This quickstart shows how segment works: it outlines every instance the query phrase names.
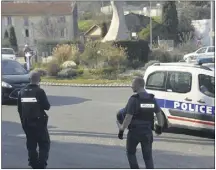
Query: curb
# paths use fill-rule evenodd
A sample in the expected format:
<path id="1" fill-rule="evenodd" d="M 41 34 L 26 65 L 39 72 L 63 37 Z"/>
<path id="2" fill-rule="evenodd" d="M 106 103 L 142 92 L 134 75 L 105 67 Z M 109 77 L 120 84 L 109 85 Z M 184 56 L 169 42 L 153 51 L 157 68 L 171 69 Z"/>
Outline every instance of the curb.
<path id="1" fill-rule="evenodd" d="M 41 82 L 40 85 L 51 86 L 61 86 L 76 87 L 116 87 L 114 88 L 119 87 L 131 87 L 131 85 L 127 84 L 119 84 L 115 83 L 111 84 L 82 84 L 66 83 L 59 83 L 45 82 Z"/>

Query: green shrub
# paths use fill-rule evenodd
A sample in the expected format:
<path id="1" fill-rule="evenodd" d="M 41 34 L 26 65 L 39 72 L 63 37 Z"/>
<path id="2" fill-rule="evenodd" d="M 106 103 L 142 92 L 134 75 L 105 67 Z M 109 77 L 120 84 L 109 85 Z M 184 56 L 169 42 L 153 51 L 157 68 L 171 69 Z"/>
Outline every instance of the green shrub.
<path id="1" fill-rule="evenodd" d="M 83 53 L 81 54 L 80 59 L 80 64 L 83 65 L 87 66 L 89 68 L 97 68 L 99 63 L 102 61 L 103 61 L 101 54 L 99 53 L 100 49 L 99 46 L 99 42 L 95 41 L 90 41 L 85 44 L 85 49 Z"/>
<path id="2" fill-rule="evenodd" d="M 77 73 L 75 69 L 69 68 L 65 68 L 67 69 L 64 69 L 59 72 L 58 73 L 57 77 L 62 78 L 72 78 L 78 75 L 77 74 Z"/>
<path id="3" fill-rule="evenodd" d="M 52 61 L 48 63 L 47 63 L 46 67 L 48 75 L 51 76 L 57 76 L 57 75 L 60 70 L 60 66 L 57 61 Z"/>
<path id="4" fill-rule="evenodd" d="M 47 70 L 42 68 L 35 68 L 34 71 L 37 71 L 40 75 L 41 76 L 47 76 L 48 74 Z"/>
<path id="5" fill-rule="evenodd" d="M 155 49 L 157 50 L 153 50 L 150 55 L 149 59 L 152 60 L 156 60 L 162 62 L 170 62 L 171 60 L 171 56 L 169 52 L 162 49 Z"/>
<path id="6" fill-rule="evenodd" d="M 79 56 L 80 55 L 79 50 L 76 45 L 63 44 L 61 45 L 57 45 L 53 50 L 52 55 L 58 62 L 59 63 L 61 64 L 65 62 L 65 61 L 74 60 L 72 61 L 76 60 L 78 63 L 77 59 Z"/>
<path id="7" fill-rule="evenodd" d="M 147 63 L 146 63 L 143 69 L 144 71 L 150 66 L 156 63 L 160 63 L 160 61 L 155 60 L 151 60 Z"/>
<path id="8" fill-rule="evenodd" d="M 142 77 L 142 79 L 144 75 L 143 74 L 143 73 L 138 72 L 134 72 L 133 75 L 135 77 Z"/>
<path id="9" fill-rule="evenodd" d="M 118 75 L 119 72 L 117 68 L 109 67 L 106 68 L 94 69 L 89 70 L 89 73 L 98 78 L 105 79 L 117 79 Z"/>
<path id="10" fill-rule="evenodd" d="M 84 70 L 82 69 L 77 69 L 76 71 L 77 75 L 83 75 L 84 74 Z"/>
<path id="11" fill-rule="evenodd" d="M 179 51 L 175 49 L 172 51 L 167 51 L 163 49 L 156 49 L 158 50 L 153 50 L 150 55 L 150 59 L 152 60 L 156 60 L 162 62 L 177 62 L 181 60 L 182 60 L 183 56 L 183 54 Z"/>
<path id="12" fill-rule="evenodd" d="M 117 41 L 113 43 L 118 47 L 121 47 L 126 50 L 125 51 L 128 57 L 128 59 L 130 62 L 134 60 L 137 60 L 141 62 L 147 62 L 148 60 L 149 50 L 150 52 L 149 46 L 147 41 L 141 40 L 135 40 L 131 41 Z"/>

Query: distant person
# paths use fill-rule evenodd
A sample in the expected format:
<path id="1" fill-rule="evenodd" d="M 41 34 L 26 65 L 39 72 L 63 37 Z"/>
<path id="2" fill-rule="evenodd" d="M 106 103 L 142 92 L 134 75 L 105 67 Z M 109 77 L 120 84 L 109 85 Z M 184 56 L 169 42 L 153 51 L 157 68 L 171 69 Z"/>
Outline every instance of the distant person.
<path id="1" fill-rule="evenodd" d="M 137 93 L 130 97 L 125 109 L 121 109 L 117 114 L 117 120 L 120 124 L 118 138 L 123 140 L 123 134 L 125 129 L 128 128 L 127 141 L 126 147 L 129 164 L 131 169 L 137 169 L 139 168 L 136 156 L 136 149 L 138 144 L 141 143 L 142 152 L 144 161 L 147 169 L 153 169 L 154 167 L 152 152 L 153 135 L 152 131 L 154 123 L 154 112 L 158 119 L 158 125 L 156 125 L 155 133 L 159 135 L 162 133 L 162 128 L 164 123 L 164 119 L 161 110 L 156 101 L 153 94 L 147 93 L 144 88 L 144 81 L 142 77 L 138 77 L 133 80 L 132 86 L 133 92 Z"/>
<path id="2" fill-rule="evenodd" d="M 24 53 L 24 59 L 26 63 L 26 54 L 31 52 L 32 51 L 28 44 L 25 44 L 23 51 Z"/>
<path id="3" fill-rule="evenodd" d="M 40 74 L 37 72 L 32 72 L 30 75 L 30 84 L 28 85 L 19 92 L 18 97 L 18 103 L 17 105 L 20 118 L 23 129 L 26 135 L 27 142 L 26 143 L 28 152 L 28 156 L 29 166 L 30 166 L 34 169 L 45 169 L 47 165 L 47 163 L 50 147 L 50 139 L 47 126 L 48 120 L 48 116 L 44 110 L 49 110 L 50 108 L 50 104 L 44 91 L 44 90 L 39 87 L 40 78 Z M 39 153 L 38 155 L 37 148 L 37 144 L 39 147 Z"/>

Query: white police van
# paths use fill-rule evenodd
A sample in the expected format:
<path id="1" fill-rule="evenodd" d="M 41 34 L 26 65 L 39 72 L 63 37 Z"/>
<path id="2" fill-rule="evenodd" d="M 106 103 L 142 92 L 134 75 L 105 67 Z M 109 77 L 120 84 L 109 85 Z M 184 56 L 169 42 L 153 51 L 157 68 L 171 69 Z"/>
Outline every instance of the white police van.
<path id="1" fill-rule="evenodd" d="M 145 73 L 144 78 L 146 83 L 145 87 L 148 92 L 154 94 L 156 99 L 164 114 L 166 120 L 165 127 L 167 128 L 172 126 L 179 127 L 186 127 L 192 129 L 203 129 L 214 130 L 215 124 L 215 82 L 214 69 L 205 66 L 193 64 L 185 63 L 156 63 L 153 65 L 148 67 Z"/>

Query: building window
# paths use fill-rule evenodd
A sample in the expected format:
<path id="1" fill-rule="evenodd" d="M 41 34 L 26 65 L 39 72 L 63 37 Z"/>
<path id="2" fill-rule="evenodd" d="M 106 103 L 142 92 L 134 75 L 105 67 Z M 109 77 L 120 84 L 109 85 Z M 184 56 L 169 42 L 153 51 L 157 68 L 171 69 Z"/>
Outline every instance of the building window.
<path id="1" fill-rule="evenodd" d="M 29 30 L 27 29 L 25 29 L 25 37 L 29 37 Z"/>
<path id="2" fill-rule="evenodd" d="M 61 16 L 58 18 L 58 22 L 63 23 L 67 22 L 66 21 L 65 16 Z"/>
<path id="3" fill-rule="evenodd" d="M 7 18 L 7 25 L 12 25 L 12 19 L 9 15 Z"/>
<path id="4" fill-rule="evenodd" d="M 60 37 L 63 38 L 65 38 L 65 29 L 61 29 L 60 33 Z"/>
<path id="5" fill-rule="evenodd" d="M 29 26 L 29 21 L 28 17 L 24 17 L 23 20 L 24 18 L 24 26 Z"/>

